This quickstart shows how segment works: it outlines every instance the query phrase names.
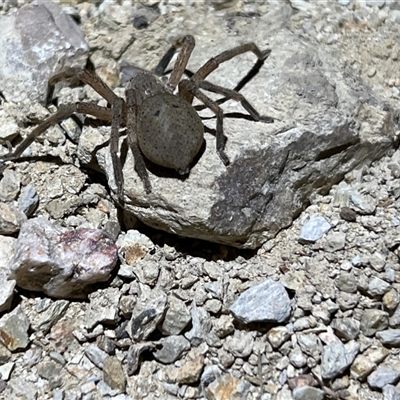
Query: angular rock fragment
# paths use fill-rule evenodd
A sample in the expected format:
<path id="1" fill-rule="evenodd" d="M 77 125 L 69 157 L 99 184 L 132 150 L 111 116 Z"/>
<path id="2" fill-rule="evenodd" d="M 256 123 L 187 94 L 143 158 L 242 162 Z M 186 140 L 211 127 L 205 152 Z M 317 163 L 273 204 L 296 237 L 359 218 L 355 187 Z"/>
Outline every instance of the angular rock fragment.
<path id="1" fill-rule="evenodd" d="M 206 395 L 208 399 L 222 400 L 223 399 L 244 399 L 248 398 L 249 392 L 251 386 L 249 382 L 245 380 L 236 379 L 232 375 L 228 374 L 223 375 L 218 377 L 211 383 L 208 386 L 205 390 Z"/>
<path id="2" fill-rule="evenodd" d="M 179 359 L 183 352 L 190 350 L 190 342 L 183 336 L 179 336 L 173 335 L 161 340 L 161 341 L 158 343 L 162 345 L 162 348 L 154 352 L 154 358 L 164 364 L 170 364 L 174 362 Z"/>
<path id="3" fill-rule="evenodd" d="M 385 330 L 378 332 L 377 331 L 376 337 L 381 341 L 383 345 L 390 347 L 400 347 L 400 329 L 387 329 L 389 330 Z"/>
<path id="4" fill-rule="evenodd" d="M 39 197 L 36 190 L 34 186 L 30 185 L 27 185 L 21 189 L 21 191 L 20 195 L 18 199 L 18 205 L 21 210 L 25 213 L 25 215 L 29 216 L 34 212 L 38 205 L 39 201 Z"/>
<path id="5" fill-rule="evenodd" d="M 146 340 L 151 333 L 156 329 L 157 325 L 160 321 L 164 315 L 166 309 L 167 303 L 167 295 L 164 293 L 160 293 L 162 294 L 158 297 L 149 301 L 138 314 L 134 310 L 134 313 L 126 328 L 127 331 L 132 340 L 136 342 Z"/>
<path id="6" fill-rule="evenodd" d="M 191 320 L 190 312 L 188 308 L 184 302 L 174 296 L 170 296 L 168 300 L 168 308 L 166 312 L 165 317 L 161 326 L 161 330 L 164 335 L 179 335 L 183 330 L 187 326 Z"/>
<path id="7" fill-rule="evenodd" d="M 0 86 L 4 97 L 10 102 L 21 102 L 28 98 L 32 101 L 46 102 L 47 90 L 47 84 L 50 77 L 68 67 L 85 67 L 89 49 L 84 39 L 83 34 L 73 19 L 64 13 L 56 3 L 44 1 L 36 1 L 20 8 L 17 12 L 1 18 L 2 34 L 0 38 L 0 53 L 5 56 L 0 58 Z"/>
<path id="8" fill-rule="evenodd" d="M 379 331 L 382 331 L 388 327 L 388 313 L 384 311 L 375 309 L 366 309 L 363 314 L 360 323 L 360 328 L 365 336 L 372 336 Z"/>
<path id="9" fill-rule="evenodd" d="M 32 329 L 36 331 L 41 331 L 47 333 L 50 329 L 65 313 L 69 305 L 69 302 L 65 300 L 60 300 L 54 302 L 51 306 L 38 316 L 38 318 L 34 321 L 32 321 Z"/>
<path id="10" fill-rule="evenodd" d="M 103 378 L 105 382 L 111 389 L 115 389 L 124 392 L 126 385 L 126 377 L 120 361 L 116 357 L 112 356 L 107 356 L 104 361 L 103 370 Z"/>
<path id="11" fill-rule="evenodd" d="M 300 234 L 299 241 L 301 243 L 314 243 L 324 235 L 331 227 L 328 221 L 322 216 L 317 215 L 311 217 L 303 226 Z"/>
<path id="12" fill-rule="evenodd" d="M 129 377 L 138 371 L 140 363 L 140 357 L 142 353 L 146 351 L 151 350 L 155 347 L 155 344 L 149 342 L 146 342 L 142 343 L 138 343 L 130 346 L 126 357 L 127 369 L 127 373 Z"/>
<path id="13" fill-rule="evenodd" d="M 191 350 L 186 357 L 182 362 L 180 368 L 171 368 L 168 372 L 169 379 L 173 382 L 176 382 L 182 384 L 193 384 L 199 381 L 201 375 L 204 368 L 204 355 L 200 354 L 198 348 L 196 348 Z"/>
<path id="14" fill-rule="evenodd" d="M 291 309 L 291 304 L 289 296 L 284 287 L 281 283 L 269 279 L 262 283 L 254 286 L 242 293 L 238 299 L 231 305 L 230 310 L 235 318 L 242 322 L 247 324 L 253 322 L 269 322 L 280 323 L 286 321 L 290 315 Z"/>
<path id="15" fill-rule="evenodd" d="M 24 311 L 21 306 L 19 306 L 9 313 L 4 315 L 0 320 L 0 341 L 11 351 L 22 349 L 26 348 L 29 342 L 29 338 L 28 331 L 30 323 Z"/>
<path id="16" fill-rule="evenodd" d="M 332 379 L 343 373 L 351 364 L 356 356 L 359 350 L 359 346 L 354 342 L 350 342 L 345 345 L 339 340 L 334 340 L 334 341 L 323 347 L 321 358 L 321 375 L 323 379 Z"/>
<path id="17" fill-rule="evenodd" d="M 13 234 L 18 232 L 21 226 L 27 219 L 25 214 L 18 208 L 11 204 L 5 203 L 0 202 L 0 235 L 6 235 Z"/>
<path id="18" fill-rule="evenodd" d="M 12 301 L 14 290 L 16 284 L 15 280 L 9 279 L 10 273 L 9 267 L 9 263 L 14 253 L 14 248 L 17 240 L 11 237 L 1 236 L 0 237 L 0 299 L 0 312 L 9 309 Z"/>
<path id="19" fill-rule="evenodd" d="M 21 228 L 17 242 L 14 256 L 10 264 L 11 277 L 16 280 L 18 286 L 28 290 L 44 292 L 48 295 L 58 298 L 85 298 L 92 285 L 97 282 L 103 282 L 107 280 L 117 261 L 117 248 L 105 231 L 93 229 L 79 229 L 73 230 L 52 225 L 49 221 L 41 217 L 26 222 Z"/>
<path id="20" fill-rule="evenodd" d="M 386 366 L 380 366 L 368 376 L 367 380 L 370 387 L 376 389 L 382 389 L 386 385 L 390 384 L 391 385 L 395 385 L 400 379 L 400 371 L 390 367 Z"/>
<path id="21" fill-rule="evenodd" d="M 118 288 L 108 288 L 101 290 L 99 290 L 89 295 L 90 302 L 90 306 L 87 311 L 85 315 L 85 326 L 87 329 L 91 329 L 100 323 L 104 323 L 109 324 L 115 323 L 118 317 L 118 305 L 121 294 Z"/>

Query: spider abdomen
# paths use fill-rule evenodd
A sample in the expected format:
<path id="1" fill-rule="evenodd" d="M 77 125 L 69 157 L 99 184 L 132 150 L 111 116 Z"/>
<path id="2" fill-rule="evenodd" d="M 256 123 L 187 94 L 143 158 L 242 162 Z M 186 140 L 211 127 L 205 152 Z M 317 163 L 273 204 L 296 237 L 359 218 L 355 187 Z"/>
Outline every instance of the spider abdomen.
<path id="1" fill-rule="evenodd" d="M 165 167 L 174 169 L 181 173 L 188 173 L 190 165 L 200 149 L 203 142 L 204 127 L 199 116 L 192 106 L 186 100 L 168 93 L 163 93 L 151 97 L 145 98 L 139 109 L 138 118 L 138 138 L 139 146 L 143 154 L 151 161 L 158 165 Z"/>

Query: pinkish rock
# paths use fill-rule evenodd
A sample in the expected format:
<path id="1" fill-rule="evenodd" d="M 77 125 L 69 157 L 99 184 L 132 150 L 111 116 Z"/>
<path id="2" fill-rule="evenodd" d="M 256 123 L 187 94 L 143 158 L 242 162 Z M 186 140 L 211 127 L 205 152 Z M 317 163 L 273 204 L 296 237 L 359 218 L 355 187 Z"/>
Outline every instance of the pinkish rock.
<path id="1" fill-rule="evenodd" d="M 117 262 L 117 248 L 110 236 L 104 230 L 94 229 L 70 229 L 52 225 L 49 221 L 42 217 L 29 220 L 22 225 L 17 242 L 15 253 L 10 265 L 11 273 L 11 278 L 16 280 L 18 286 L 28 290 L 43 292 L 50 296 L 58 298 L 85 298 L 93 283 L 106 281 Z"/>

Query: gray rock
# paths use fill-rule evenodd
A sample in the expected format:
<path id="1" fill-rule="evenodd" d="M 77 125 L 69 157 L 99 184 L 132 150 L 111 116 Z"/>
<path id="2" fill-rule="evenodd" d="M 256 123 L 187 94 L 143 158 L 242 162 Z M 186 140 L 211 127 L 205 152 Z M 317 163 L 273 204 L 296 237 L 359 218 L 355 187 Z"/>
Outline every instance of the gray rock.
<path id="1" fill-rule="evenodd" d="M 280 327 L 274 327 L 269 330 L 267 334 L 267 339 L 274 349 L 278 348 L 291 337 L 291 335 L 287 328 L 283 326 L 278 326 Z"/>
<path id="2" fill-rule="evenodd" d="M 387 312 L 375 309 L 365 309 L 360 322 L 360 328 L 364 335 L 368 337 L 373 335 L 379 331 L 385 330 L 388 326 L 388 314 Z"/>
<path id="3" fill-rule="evenodd" d="M 395 386 L 391 385 L 387 385 L 382 388 L 383 400 L 400 400 L 400 393 L 396 388 Z"/>
<path id="4" fill-rule="evenodd" d="M 91 329 L 100 323 L 116 323 L 118 316 L 118 305 L 121 295 L 121 294 L 118 288 L 107 288 L 105 289 L 99 290 L 89 295 L 90 305 L 85 314 L 85 326 L 87 329 Z"/>
<path id="5" fill-rule="evenodd" d="M 387 329 L 389 330 L 384 330 L 380 332 L 377 332 L 376 337 L 381 341 L 383 345 L 393 347 L 400 347 L 400 329 Z"/>
<path id="6" fill-rule="evenodd" d="M 341 232 L 331 232 L 333 233 L 329 233 L 326 237 L 325 245 L 324 247 L 326 251 L 330 252 L 334 252 L 340 250 L 342 250 L 345 246 L 346 241 L 346 237 L 345 233 Z"/>
<path id="7" fill-rule="evenodd" d="M 19 377 L 12 378 L 8 381 L 8 385 L 12 390 L 13 395 L 21 397 L 28 400 L 36 400 L 37 398 L 39 389 L 36 387 L 35 383 L 27 381 L 23 376 L 17 376 Z"/>
<path id="8" fill-rule="evenodd" d="M 193 346 L 197 346 L 205 340 L 205 337 L 208 332 L 208 330 L 203 322 L 204 320 L 209 319 L 208 313 L 202 308 L 198 308 L 194 300 L 191 307 L 191 315 L 192 327 L 190 331 L 185 334 L 185 337 L 190 341 Z"/>
<path id="9" fill-rule="evenodd" d="M 342 318 L 338 319 L 334 319 L 331 324 L 331 326 L 335 332 L 338 337 L 347 341 L 355 339 L 358 337 L 360 330 L 360 322 L 353 318 Z"/>
<path id="10" fill-rule="evenodd" d="M 27 185 L 21 189 L 21 191 L 20 195 L 18 199 L 18 206 L 25 214 L 25 215 L 29 216 L 35 211 L 37 207 L 39 202 L 39 198 L 36 190 L 34 186 L 30 185 Z"/>
<path id="11" fill-rule="evenodd" d="M 296 400 L 323 400 L 325 397 L 325 392 L 322 390 L 314 387 L 308 386 L 303 386 L 301 387 L 296 387 L 293 391 L 293 399 Z"/>
<path id="12" fill-rule="evenodd" d="M 11 353 L 6 346 L 4 346 L 1 342 L 0 345 L 0 365 L 4 364 L 9 361 L 11 357 Z"/>
<path id="13" fill-rule="evenodd" d="M 164 335 L 179 335 L 191 321 L 190 311 L 184 302 L 174 296 L 170 296 L 168 300 L 168 308 L 165 315 L 163 322 L 161 326 L 161 330 Z"/>
<path id="14" fill-rule="evenodd" d="M 299 238 L 299 242 L 304 243 L 313 243 L 320 239 L 326 232 L 328 232 L 331 226 L 327 220 L 321 216 L 317 215 L 311 217 L 303 226 Z"/>
<path id="15" fill-rule="evenodd" d="M 387 366 L 380 366 L 368 376 L 367 380 L 370 387 L 376 389 L 381 389 L 385 386 L 389 384 L 390 385 L 396 385 L 400 378 L 400 372 L 394 369 Z"/>
<path id="16" fill-rule="evenodd" d="M 25 349 L 29 342 L 29 338 L 28 331 L 30 323 L 24 311 L 21 306 L 17 306 L 14 310 L 7 314 L 3 315 L 0 321 L 0 339 L 5 346 L 11 351 L 14 351 L 20 349 Z"/>
<path id="17" fill-rule="evenodd" d="M 207 145 L 204 152 L 185 180 L 165 178 L 155 171 L 149 175 L 153 187 L 152 194 L 146 195 L 141 181 L 134 170 L 133 159 L 129 153 L 124 166 L 125 198 L 125 211 L 133 214 L 147 225 L 183 236 L 208 240 L 240 247 L 255 248 L 275 236 L 278 231 L 289 225 L 309 201 L 310 194 L 319 190 L 325 192 L 347 172 L 358 166 L 379 158 L 392 146 L 395 129 L 390 110 L 384 111 L 385 104 L 349 69 L 343 70 L 332 52 L 298 38 L 287 30 L 281 29 L 268 37 L 272 53 L 255 79 L 262 83 L 258 95 L 259 100 L 252 104 L 263 114 L 270 114 L 284 122 L 277 121 L 272 125 L 225 119 L 224 128 L 227 138 L 227 153 L 231 163 L 227 169 L 216 154 L 214 138 L 205 133 Z M 106 173 L 112 192 L 117 193 L 109 149 L 105 148 L 97 153 L 98 164 Z M 230 47 L 229 40 L 220 42 L 215 54 Z M 230 77 L 226 75 L 226 81 L 219 82 L 228 86 Z M 371 120 L 369 124 L 361 124 L 367 118 Z M 232 68 L 240 61 L 235 59 Z"/>
<path id="18" fill-rule="evenodd" d="M 369 260 L 368 260 L 372 268 L 379 272 L 383 271 L 383 269 L 386 263 L 385 257 L 382 253 L 378 252 L 374 252 L 370 257 Z"/>
<path id="19" fill-rule="evenodd" d="M 0 202 L 0 235 L 7 235 L 17 233 L 20 229 L 21 225 L 27 220 L 26 215 L 18 208 L 11 204 L 4 203 Z"/>
<path id="20" fill-rule="evenodd" d="M 372 196 L 368 195 L 361 195 L 355 191 L 351 193 L 350 198 L 351 203 L 352 203 L 357 211 L 361 214 L 369 215 L 374 213 L 377 205 L 377 201 Z"/>
<path id="21" fill-rule="evenodd" d="M 375 277 L 369 282 L 367 292 L 370 296 L 382 296 L 391 289 L 391 285 L 382 279 L 378 277 Z"/>
<path id="22" fill-rule="evenodd" d="M 100 369 L 103 369 L 105 360 L 108 356 L 108 355 L 105 351 L 101 350 L 98 346 L 94 344 L 90 344 L 85 350 L 85 354 L 92 363 Z"/>
<path id="23" fill-rule="evenodd" d="M 104 362 L 103 371 L 103 377 L 104 381 L 111 389 L 115 389 L 124 393 L 126 385 L 126 377 L 120 361 L 115 357 L 111 356 L 107 356 Z"/>
<path id="24" fill-rule="evenodd" d="M 109 277 L 117 261 L 117 249 L 113 242 L 103 230 L 82 229 L 72 230 L 52 225 L 49 221 L 41 217 L 26 222 L 21 228 L 16 247 L 15 253 L 10 266 L 12 273 L 11 277 L 17 281 L 17 285 L 27 290 L 40 291 L 57 298 L 84 298 L 93 283 L 106 281 Z"/>
<path id="25" fill-rule="evenodd" d="M 16 239 L 0 235 L 0 301 L 0 312 L 4 311 L 9 309 L 13 298 L 14 290 L 16 284 L 15 280 L 8 279 L 11 273 L 9 269 L 9 264 L 11 260 L 14 253 L 15 243 L 16 245 Z"/>
<path id="26" fill-rule="evenodd" d="M 224 344 L 224 348 L 231 353 L 236 357 L 247 358 L 251 353 L 253 349 L 254 343 L 254 336 L 251 332 L 241 331 L 235 331 L 233 335 L 227 337 Z"/>
<path id="27" fill-rule="evenodd" d="M 354 309 L 357 305 L 360 299 L 360 295 L 356 293 L 355 294 L 343 292 L 340 292 L 338 296 L 338 297 L 337 301 L 341 310 L 350 310 Z"/>
<path id="28" fill-rule="evenodd" d="M 235 328 L 235 327 L 233 323 L 234 318 L 230 315 L 222 315 L 217 319 L 213 322 L 213 324 L 212 331 L 216 334 L 218 338 L 223 338 L 229 335 L 234 332 Z"/>
<path id="29" fill-rule="evenodd" d="M 153 350 L 156 344 L 149 342 L 141 342 L 143 343 L 138 343 L 130 346 L 126 356 L 127 374 L 129 376 L 131 376 L 137 372 L 141 363 L 140 357 L 143 352 L 149 350 Z"/>
<path id="30" fill-rule="evenodd" d="M 89 49 L 79 28 L 72 18 L 63 13 L 60 7 L 55 3 L 44 1 L 37 1 L 20 8 L 17 12 L 1 18 L 1 24 L 3 28 L 3 34 L 0 39 L 1 54 L 7 54 L 7 57 L 0 57 L 0 84 L 3 94 L 7 101 L 22 102 L 28 98 L 32 101 L 39 101 L 44 104 L 47 96 L 47 83 L 50 77 L 68 67 L 85 67 Z"/>
<path id="31" fill-rule="evenodd" d="M 308 355 L 314 358 L 315 359 L 319 359 L 320 355 L 322 351 L 322 347 L 321 342 L 317 335 L 313 333 L 308 333 L 310 334 L 296 334 L 297 341 L 299 346 L 303 353 Z"/>
<path id="32" fill-rule="evenodd" d="M 20 190 L 20 180 L 18 175 L 14 171 L 10 169 L 6 169 L 3 174 L 3 178 L 0 181 L 0 201 L 7 202 L 15 200 Z"/>
<path id="33" fill-rule="evenodd" d="M 67 310 L 69 305 L 69 301 L 64 300 L 60 300 L 52 303 L 49 308 L 48 308 L 42 313 L 40 313 L 37 319 L 31 322 L 33 330 L 37 331 L 41 331 L 47 333 L 51 328 L 59 319 L 63 317 Z"/>
<path id="34" fill-rule="evenodd" d="M 7 114 L 4 110 L 0 110 L 0 125 L 2 128 L 0 131 L 0 143 L 5 143 L 8 141 L 10 141 L 16 137 L 19 133 L 20 129 L 17 122 L 16 118 Z"/>
<path id="35" fill-rule="evenodd" d="M 147 339 L 150 334 L 154 331 L 164 315 L 167 305 L 167 295 L 161 291 L 160 296 L 159 296 L 147 302 L 143 308 L 136 307 L 128 324 L 126 330 L 129 335 L 134 342 L 138 342 Z"/>
<path id="36" fill-rule="evenodd" d="M 301 351 L 299 347 L 300 346 L 296 346 L 290 354 L 289 358 L 290 362 L 294 367 L 298 368 L 302 368 L 307 365 L 307 358 Z"/>
<path id="37" fill-rule="evenodd" d="M 204 307 L 206 311 L 213 315 L 217 314 L 221 311 L 222 307 L 222 303 L 220 300 L 214 299 L 210 299 L 205 302 Z"/>
<path id="38" fill-rule="evenodd" d="M 323 347 L 321 358 L 321 376 L 325 379 L 332 379 L 343 373 L 352 363 L 356 355 L 350 353 L 340 340 L 335 340 L 327 345 Z"/>
<path id="39" fill-rule="evenodd" d="M 38 375 L 43 378 L 49 381 L 49 386 L 53 389 L 62 385 L 62 379 L 61 375 L 62 367 L 57 363 L 53 361 L 46 361 L 38 364 L 37 367 Z"/>
<path id="40" fill-rule="evenodd" d="M 161 340 L 159 343 L 161 344 L 162 348 L 158 350 L 153 353 L 155 359 L 156 359 L 164 364 L 170 364 L 174 362 L 179 359 L 184 352 L 190 350 L 190 343 L 185 337 L 173 335 Z"/>
<path id="41" fill-rule="evenodd" d="M 399 304 L 396 308 L 396 309 L 392 315 L 389 319 L 389 326 L 392 328 L 400 328 L 400 306 Z"/>
<path id="42" fill-rule="evenodd" d="M 340 211 L 340 217 L 345 220 L 351 222 L 355 222 L 357 218 L 357 214 L 355 211 L 348 207 L 342 207 Z"/>
<path id="43" fill-rule="evenodd" d="M 281 283 L 269 279 L 262 283 L 254 286 L 242 293 L 230 308 L 230 310 L 236 319 L 247 324 L 253 322 L 271 322 L 280 323 L 285 321 L 289 318 L 291 310 L 291 304 L 290 299 L 284 287 Z"/>
<path id="44" fill-rule="evenodd" d="M 12 371 L 15 365 L 15 363 L 13 362 L 9 362 L 0 365 L 0 380 L 7 381 L 10 377 Z"/>
<path id="45" fill-rule="evenodd" d="M 353 273 L 341 272 L 337 279 L 336 278 L 335 283 L 339 290 L 343 291 L 347 293 L 356 293 L 357 291 L 357 282 L 355 277 Z"/>

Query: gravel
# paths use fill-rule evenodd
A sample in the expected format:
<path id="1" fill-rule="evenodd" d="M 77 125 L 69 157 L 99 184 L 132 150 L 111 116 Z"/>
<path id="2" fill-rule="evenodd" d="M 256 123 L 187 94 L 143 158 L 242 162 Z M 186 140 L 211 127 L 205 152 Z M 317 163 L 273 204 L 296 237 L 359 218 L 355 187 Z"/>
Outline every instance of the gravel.
<path id="1" fill-rule="evenodd" d="M 400 180 L 400 152 L 396 142 L 378 161 L 363 163 L 325 186 L 322 192 L 309 190 L 307 207 L 299 207 L 296 218 L 254 250 L 244 250 L 227 245 L 186 238 L 144 226 L 133 214 L 116 205 L 105 177 L 99 174 L 98 154 L 106 150 L 110 129 L 75 121 L 65 125 L 67 140 L 58 126 L 47 131 L 28 149 L 31 156 L 8 164 L 0 182 L 0 399 L 166 399 L 308 400 L 325 398 L 391 400 L 400 398 Z M 198 44 L 188 67 L 190 71 L 219 52 L 214 49 L 254 41 L 262 48 L 269 48 L 268 37 L 284 29 L 298 39 L 302 38 L 331 53 L 342 67 L 348 86 L 368 88 L 369 93 L 357 93 L 358 98 L 375 95 L 386 103 L 386 112 L 364 102 L 362 126 L 355 127 L 365 136 L 386 132 L 388 137 L 399 137 L 400 63 L 399 9 L 395 1 L 338 0 L 327 3 L 301 0 L 287 2 L 219 1 L 185 3 L 147 0 L 139 3 L 127 0 L 96 2 L 69 1 L 62 10 L 79 22 L 86 45 L 82 44 L 99 74 L 119 95 L 124 95 L 119 83 L 119 62 L 124 61 L 144 69 L 154 66 L 175 39 L 188 33 L 195 35 Z M 36 122 L 55 110 L 53 105 L 47 110 L 38 101 L 14 101 L 8 97 L 0 102 L 0 156 L 10 151 L 6 142 L 28 134 Z M 237 66 L 223 65 L 209 79 L 218 84 L 233 88 L 255 61 L 247 54 Z M 279 105 L 262 96 L 257 76 L 241 90 L 256 108 L 280 116 Z M 57 88 L 58 105 L 83 100 L 99 102 L 99 98 L 89 87 Z M 0 19 L 16 10 L 16 2 L 0 1 Z M 315 117 L 307 107 L 292 111 L 313 122 Z M 11 265 L 24 273 L 10 281 Z M 238 112 L 234 102 L 221 105 L 228 112 Z M 300 162 L 293 164 L 293 176 L 306 167 Z M 36 252 L 48 261 L 41 263 L 28 256 Z M 241 126 L 240 118 L 233 122 L 226 118 L 226 127 Z M 332 68 L 329 80 L 332 89 L 337 79 Z M 94 275 L 101 277 L 87 283 L 83 277 Z M 276 200 L 284 203 L 287 193 L 282 192 Z M 321 159 L 335 157 L 333 152 L 320 155 Z M 215 120 L 203 120 L 212 130 Z M 313 153 L 304 145 L 303 156 Z M 268 70 L 271 80 L 278 71 Z M 325 175 L 312 175 L 315 182 Z M 174 176 L 162 178 L 175 183 Z M 172 212 L 165 206 L 165 218 Z"/>

